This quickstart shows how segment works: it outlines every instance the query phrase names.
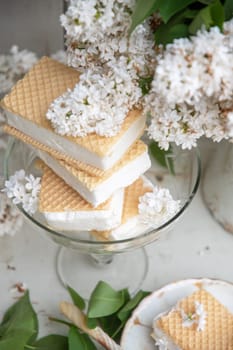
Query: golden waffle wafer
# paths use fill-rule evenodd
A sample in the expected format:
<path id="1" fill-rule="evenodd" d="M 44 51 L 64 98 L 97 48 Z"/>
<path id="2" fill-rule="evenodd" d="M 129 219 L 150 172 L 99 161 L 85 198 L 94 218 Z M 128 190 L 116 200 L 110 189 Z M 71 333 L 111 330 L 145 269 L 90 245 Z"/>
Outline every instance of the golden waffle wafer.
<path id="1" fill-rule="evenodd" d="M 24 78 L 18 81 L 9 94 L 4 97 L 2 101 L 2 106 L 7 110 L 47 129 L 52 130 L 51 124 L 46 118 L 46 114 L 49 107 L 53 100 L 63 94 L 68 88 L 73 89 L 78 81 L 79 79 L 79 73 L 75 70 L 70 68 L 59 62 L 47 57 L 43 57 L 33 67 L 24 77 Z"/>
<path id="2" fill-rule="evenodd" d="M 39 198 L 39 211 L 44 212 L 54 212 L 75 211 L 92 211 L 93 207 L 90 203 L 86 202 L 76 191 L 69 186 L 58 176 L 48 167 L 43 163 L 43 175 L 41 181 L 41 188 Z M 109 206 L 110 199 L 105 202 L 99 205 L 95 210 L 103 210 L 108 208 Z"/>
<path id="3" fill-rule="evenodd" d="M 129 186 L 125 189 L 124 202 L 123 212 L 122 219 L 122 225 L 126 222 L 131 218 L 138 215 L 138 209 L 139 197 L 144 195 L 146 192 L 150 192 L 152 191 L 152 187 L 145 184 L 142 177 L 138 178 L 133 184 Z"/>
<path id="4" fill-rule="evenodd" d="M 176 307 L 166 315 L 161 317 L 155 321 L 155 327 L 162 331 L 176 346 L 183 350 L 228 350 L 233 349 L 233 315 L 217 300 L 209 293 L 205 290 L 201 289 L 184 299 L 180 301 Z M 195 301 L 201 304 L 206 314 L 206 322 L 203 330 L 197 330 L 197 324 L 195 323 L 188 327 L 184 327 L 180 310 L 182 309 L 186 315 L 192 315 L 195 311 Z"/>
<path id="5" fill-rule="evenodd" d="M 72 231 L 72 236 L 76 231 L 80 236 L 80 231 L 89 231 L 108 228 L 109 229 L 118 226 L 121 220 L 123 204 L 123 189 L 116 191 L 111 198 L 102 204 L 95 208 L 94 208 L 87 202 L 74 190 L 70 187 L 48 167 L 41 161 L 38 167 L 42 168 L 43 172 L 41 183 L 41 188 L 39 198 L 39 210 L 44 216 L 48 224 L 55 229 L 66 231 Z"/>
<path id="6" fill-rule="evenodd" d="M 95 176 L 103 176 L 105 172 L 104 170 L 99 169 L 87 164 L 77 160 L 67 155 L 48 146 L 36 140 L 15 128 L 9 125 L 4 125 L 3 130 L 8 134 L 15 137 L 16 138 L 33 147 L 42 151 L 46 152 L 54 158 L 63 160 L 68 164 L 73 167 L 84 171 L 89 174 L 91 174 Z M 117 163 L 119 163 L 123 160 L 121 160 Z"/>
<path id="7" fill-rule="evenodd" d="M 79 78 L 79 73 L 75 70 L 47 57 L 43 57 L 25 76 L 23 79 L 16 83 L 11 92 L 5 96 L 1 103 L 3 107 L 14 115 L 8 114 L 8 121 L 13 127 L 17 121 L 19 130 L 23 124 L 12 116 L 18 116 L 27 121 L 49 132 L 45 138 L 53 137 L 55 133 L 50 123 L 46 117 L 47 111 L 54 100 L 69 89 L 73 89 Z M 112 153 L 112 149 L 117 145 L 123 136 L 138 119 L 143 119 L 135 128 L 134 133 L 135 136 L 133 141 L 140 136 L 145 123 L 143 118 L 140 110 L 135 109 L 131 111 L 127 115 L 119 133 L 112 137 L 108 137 L 100 136 L 94 133 L 88 135 L 83 137 L 79 137 L 63 136 L 56 134 L 56 136 L 80 146 L 88 151 L 101 157 Z M 28 124 L 22 127 L 21 131 L 28 130 L 29 128 Z M 42 130 L 38 130 L 37 141 L 43 141 L 39 139 Z M 31 133 L 25 132 L 29 135 Z"/>
<path id="8" fill-rule="evenodd" d="M 115 173 L 141 155 L 147 152 L 147 147 L 143 142 L 139 140 L 132 146 L 121 160 L 114 167 L 110 169 L 105 171 L 102 176 L 94 176 L 71 166 L 66 162 L 62 160 L 59 160 L 59 163 L 71 174 L 87 188 L 92 192 L 95 188 L 108 179 Z"/>

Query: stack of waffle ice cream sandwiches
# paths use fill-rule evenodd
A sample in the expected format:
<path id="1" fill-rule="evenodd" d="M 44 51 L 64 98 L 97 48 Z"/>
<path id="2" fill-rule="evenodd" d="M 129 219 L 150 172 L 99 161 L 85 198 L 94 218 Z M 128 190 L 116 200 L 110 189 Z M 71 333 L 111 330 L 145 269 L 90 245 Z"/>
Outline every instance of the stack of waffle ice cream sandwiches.
<path id="1" fill-rule="evenodd" d="M 55 132 L 50 121 L 46 118 L 46 114 L 52 102 L 69 89 L 73 89 L 79 80 L 79 73 L 75 70 L 44 56 L 28 73 L 25 77 L 16 84 L 9 94 L 5 96 L 1 103 L 7 114 L 7 124 L 4 129 L 7 133 L 24 142 L 34 149 L 37 156 L 41 161 L 42 176 L 38 210 L 43 213 L 49 225 L 57 230 L 70 231 L 92 231 L 96 236 L 106 240 L 124 238 L 137 229 L 138 233 L 145 229 L 144 225 L 138 223 L 138 205 L 139 197 L 153 190 L 153 187 L 143 174 L 147 171 L 150 165 L 147 146 L 140 138 L 145 130 L 145 118 L 139 109 L 131 110 L 126 117 L 119 132 L 115 136 L 107 137 L 92 133 L 82 137 L 77 137 L 62 135 Z"/>

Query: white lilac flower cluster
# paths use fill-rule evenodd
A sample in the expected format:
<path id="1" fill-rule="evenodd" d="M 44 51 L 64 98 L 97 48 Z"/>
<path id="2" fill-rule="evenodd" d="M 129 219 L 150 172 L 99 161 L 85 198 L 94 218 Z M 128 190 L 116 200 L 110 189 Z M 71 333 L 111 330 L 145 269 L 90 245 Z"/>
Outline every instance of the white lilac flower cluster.
<path id="1" fill-rule="evenodd" d="M 72 91 L 70 90 L 55 100 L 51 105 L 47 113 L 47 117 L 51 122 L 56 132 L 62 135 L 70 135 L 75 137 L 79 136 L 83 137 L 90 133 L 96 133 L 103 136 L 113 136 L 118 133 L 123 122 L 129 110 L 136 106 L 142 94 L 141 90 L 137 83 L 137 76 L 135 71 L 127 68 L 127 64 L 124 57 L 120 58 L 121 66 L 113 64 L 110 69 L 105 71 L 88 69 L 80 76 L 80 81 Z"/>
<path id="2" fill-rule="evenodd" d="M 185 38 L 178 39 L 161 50 L 157 60 L 151 91 L 144 101 L 144 110 L 146 114 L 150 116 L 150 125 L 148 131 L 151 138 L 158 142 L 161 148 L 168 149 L 170 142 L 174 142 L 184 148 L 190 148 L 196 145 L 197 139 L 204 135 L 218 142 L 223 139 L 228 139 L 230 135 L 227 125 L 229 119 L 229 126 L 233 129 L 233 52 L 233 20 L 224 23 L 224 31 L 222 32 L 215 26 L 208 31 L 203 29 L 194 36 L 189 39 Z"/>
<path id="3" fill-rule="evenodd" d="M 139 202 L 138 209 L 140 217 L 140 221 L 145 224 L 149 225 L 152 227 L 156 227 L 160 226 L 166 222 L 170 219 L 177 213 L 180 208 L 180 200 L 174 200 L 170 193 L 168 189 L 156 187 L 155 185 L 152 192 L 147 192 L 139 198 Z"/>
<path id="4" fill-rule="evenodd" d="M 59 62 L 65 64 L 67 64 L 67 55 L 66 51 L 63 50 L 59 50 L 54 53 L 52 54 L 51 55 L 50 57 Z"/>
<path id="5" fill-rule="evenodd" d="M 15 82 L 19 79 L 36 63 L 37 59 L 36 54 L 27 50 L 21 50 L 21 52 L 17 46 L 13 46 L 10 50 L 9 54 L 4 55 L 0 55 L 0 94 L 4 94 L 12 87 Z"/>
<path id="6" fill-rule="evenodd" d="M 155 57 L 153 38 L 148 22 L 137 27 L 133 34 L 129 37 L 129 29 L 131 22 L 132 9 L 135 4 L 135 0 L 84 0 L 72 0 L 66 14 L 61 16 L 61 22 L 66 31 L 68 59 L 68 64 L 81 71 L 80 81 L 72 91 L 68 91 L 53 102 L 48 110 L 47 117 L 51 122 L 57 133 L 64 135 L 84 136 L 90 133 L 95 133 L 107 137 L 117 135 L 127 114 L 132 107 L 141 107 L 142 91 L 139 85 L 140 77 L 147 76 L 154 69 Z"/>
<path id="7" fill-rule="evenodd" d="M 153 36 L 147 23 L 138 26 L 131 36 L 129 36 L 129 30 L 131 23 L 131 15 L 135 4 L 135 0 L 71 0 L 70 5 L 66 13 L 61 16 L 61 23 L 66 32 L 66 40 L 68 56 L 68 64 L 82 71 L 91 67 L 101 66 L 107 62 L 116 60 L 120 56 L 125 55 L 127 59 L 133 61 L 134 65 L 141 71 L 146 64 L 150 65 L 151 58 L 154 57 L 153 44 Z"/>
<path id="8" fill-rule="evenodd" d="M 9 180 L 5 181 L 5 187 L 3 191 L 7 194 L 8 198 L 10 198 L 14 204 L 21 204 L 23 208 L 27 213 L 32 214 L 36 212 L 37 208 L 38 200 L 38 196 L 40 189 L 40 177 L 35 178 L 33 175 L 26 176 L 25 172 L 22 168 L 20 171 L 16 171 L 14 175 L 10 176 Z"/>

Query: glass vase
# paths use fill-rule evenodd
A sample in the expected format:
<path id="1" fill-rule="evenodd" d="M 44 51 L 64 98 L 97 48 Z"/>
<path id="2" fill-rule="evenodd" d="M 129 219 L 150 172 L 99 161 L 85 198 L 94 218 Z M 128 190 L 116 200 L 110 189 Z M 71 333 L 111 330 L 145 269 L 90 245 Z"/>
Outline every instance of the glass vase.
<path id="1" fill-rule="evenodd" d="M 218 144 L 214 148 L 209 156 L 206 164 L 204 170 L 202 185 L 202 191 L 203 199 L 207 207 L 212 215 L 219 224 L 228 232 L 233 233 L 233 143 L 227 141 L 223 141 Z"/>

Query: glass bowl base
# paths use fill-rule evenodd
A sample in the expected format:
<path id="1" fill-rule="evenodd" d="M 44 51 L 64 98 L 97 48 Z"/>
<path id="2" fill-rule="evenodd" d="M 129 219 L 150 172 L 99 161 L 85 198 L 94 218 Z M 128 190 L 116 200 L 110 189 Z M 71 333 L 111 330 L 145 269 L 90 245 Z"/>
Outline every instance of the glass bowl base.
<path id="1" fill-rule="evenodd" d="M 93 255 L 83 254 L 73 249 L 62 247 L 58 250 L 56 261 L 56 271 L 60 281 L 64 287 L 69 286 L 76 290 L 83 298 L 88 299 L 96 285 L 99 281 L 103 281 L 107 283 L 117 290 L 128 288 L 131 295 L 138 291 L 141 287 L 145 279 L 148 269 L 148 258 L 144 248 L 128 251 L 120 254 L 108 255 Z"/>

